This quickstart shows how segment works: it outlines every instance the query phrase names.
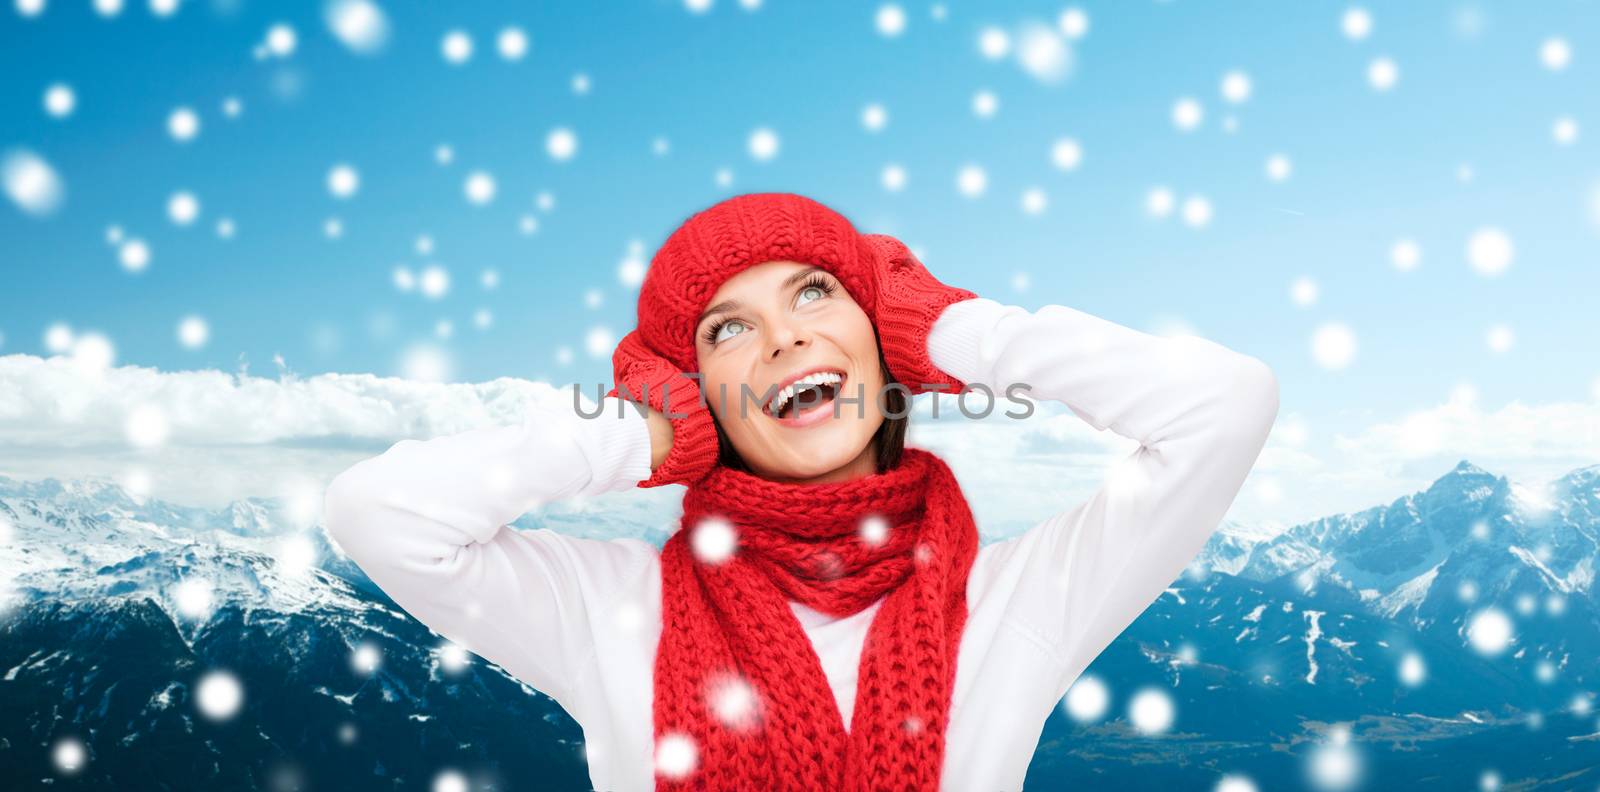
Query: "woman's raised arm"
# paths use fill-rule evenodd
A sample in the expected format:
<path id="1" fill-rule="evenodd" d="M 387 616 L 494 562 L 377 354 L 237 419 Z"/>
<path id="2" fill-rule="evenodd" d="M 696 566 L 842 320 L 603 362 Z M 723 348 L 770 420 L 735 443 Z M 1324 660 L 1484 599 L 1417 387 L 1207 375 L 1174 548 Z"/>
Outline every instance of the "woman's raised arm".
<path id="1" fill-rule="evenodd" d="M 571 703 L 564 686 L 592 651 L 591 614 L 604 613 L 619 582 L 646 570 L 655 548 L 633 539 L 603 541 L 566 536 L 544 529 L 521 532 L 506 526 L 541 503 L 631 488 L 650 475 L 652 435 L 639 408 L 606 396 L 599 416 L 585 419 L 572 410 L 533 407 L 519 424 L 476 429 L 422 441 L 408 438 L 338 474 L 325 490 L 324 523 L 332 539 L 397 603 L 432 630 L 498 665 L 567 706 Z"/>
<path id="2" fill-rule="evenodd" d="M 995 576 L 1016 582 L 1006 616 L 1026 624 L 1058 654 L 1062 665 L 1061 692 L 1111 641 L 1146 609 L 1197 555 L 1228 509 L 1263 447 L 1278 410 L 1278 385 L 1272 370 L 1260 360 L 1197 337 L 1156 337 L 1063 305 L 1047 305 L 1033 312 L 982 297 L 949 305 L 928 334 L 929 356 L 942 369 L 968 385 L 982 383 L 1002 395 L 1012 383 L 1027 383 L 1032 397 L 1061 401 L 1097 430 L 1111 430 L 1141 445 L 1107 473 L 1106 482 L 1087 500 L 1038 524 L 1025 534 L 992 547 L 989 561 L 1017 573 Z"/>

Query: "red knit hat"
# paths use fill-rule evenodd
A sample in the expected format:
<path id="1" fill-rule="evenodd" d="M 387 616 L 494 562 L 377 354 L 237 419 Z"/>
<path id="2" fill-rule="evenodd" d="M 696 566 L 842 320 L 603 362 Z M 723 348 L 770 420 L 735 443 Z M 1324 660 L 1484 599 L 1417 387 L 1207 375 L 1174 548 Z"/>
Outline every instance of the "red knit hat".
<path id="1" fill-rule="evenodd" d="M 612 357 L 618 383 L 649 384 L 651 406 L 661 410 L 659 387 L 669 381 L 675 391 L 684 385 L 677 372 L 698 372 L 695 335 L 700 315 L 724 281 L 747 268 L 770 261 L 784 260 L 819 266 L 837 278 L 878 329 L 879 341 L 892 377 L 914 394 L 927 391 L 926 384 L 959 384 L 932 364 L 926 353 L 926 333 L 946 305 L 978 296 L 974 292 L 944 285 L 928 274 L 903 243 L 888 234 L 860 234 L 846 217 L 817 201 L 794 193 L 749 193 L 728 198 L 691 216 L 670 235 L 654 256 L 643 281 L 637 305 L 637 328 L 622 339 Z M 708 454 L 715 456 L 714 432 L 709 419 L 698 416 L 673 422 L 691 447 L 675 439 L 667 464 L 643 486 L 664 484 L 680 472 L 703 469 Z M 674 397 L 673 412 L 689 409 Z M 703 440 L 713 438 L 708 451 Z"/>
<path id="2" fill-rule="evenodd" d="M 755 193 L 732 197 L 692 216 L 669 236 L 656 254 L 646 274 L 638 301 L 638 327 L 644 342 L 683 371 L 697 371 L 695 333 L 699 316 L 723 282 L 745 269 L 768 261 L 785 260 L 820 266 L 839 279 L 855 301 L 869 311 L 875 304 L 875 285 L 872 277 L 873 253 L 869 243 L 844 216 L 812 199 L 789 193 Z"/>

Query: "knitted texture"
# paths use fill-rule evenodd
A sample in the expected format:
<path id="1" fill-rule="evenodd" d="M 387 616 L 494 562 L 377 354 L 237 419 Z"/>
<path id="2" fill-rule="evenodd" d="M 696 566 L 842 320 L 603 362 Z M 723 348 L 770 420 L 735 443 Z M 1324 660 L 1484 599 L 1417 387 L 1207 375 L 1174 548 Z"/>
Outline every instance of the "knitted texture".
<path id="1" fill-rule="evenodd" d="M 833 275 L 874 322 L 891 376 L 914 394 L 931 390 L 924 385 L 937 382 L 958 390 L 963 384 L 933 366 L 926 349 L 928 332 L 942 310 L 951 303 L 978 296 L 973 292 L 941 284 L 896 238 L 881 234 L 861 235 L 844 216 L 815 200 L 793 193 L 750 193 L 729 198 L 693 215 L 674 231 L 655 254 L 645 276 L 637 303 L 637 327 L 626 335 L 612 356 L 616 386 L 606 395 L 619 396 L 624 387 L 639 401 L 648 387 L 651 408 L 659 409 L 660 384 L 670 383 L 672 410 L 689 415 L 673 419 L 673 444 L 665 460 L 640 487 L 694 483 L 715 465 L 718 453 L 715 429 L 696 382 L 680 375 L 698 371 L 695 336 L 701 313 L 722 283 L 743 270 L 768 261 L 783 260 L 816 265 Z"/>
<path id="2" fill-rule="evenodd" d="M 769 261 L 784 260 L 819 266 L 839 279 L 855 301 L 864 307 L 876 305 L 873 248 L 846 218 L 817 201 L 792 193 L 753 193 L 731 197 L 693 215 L 670 235 L 654 256 L 643 281 L 637 305 L 638 328 L 645 345 L 684 371 L 697 371 L 695 333 L 701 315 L 722 283 L 745 269 Z"/>
<path id="3" fill-rule="evenodd" d="M 900 465 L 887 471 L 843 482 L 801 485 L 774 482 L 719 466 L 685 493 L 682 526 L 666 543 L 661 556 L 663 627 L 655 661 L 653 714 L 658 753 L 658 790 L 937 790 L 942 770 L 945 734 L 960 639 L 967 613 L 965 585 L 979 541 L 968 503 L 948 466 L 932 452 L 906 447 Z M 865 639 L 851 724 L 847 733 L 815 651 L 789 606 L 790 599 L 838 617 L 858 612 L 883 598 Z M 731 525 L 736 542 L 731 555 L 707 553 L 721 532 Z M 867 518 L 880 518 L 887 531 L 862 530 Z M 665 751 L 677 752 L 674 761 L 660 762 Z"/>
<path id="4" fill-rule="evenodd" d="M 673 425 L 672 445 L 666 457 L 638 487 L 652 487 L 675 483 L 689 484 L 706 474 L 718 460 L 718 442 L 712 416 L 695 379 L 686 376 L 672 364 L 645 348 L 638 331 L 634 329 L 624 337 L 613 354 L 616 384 L 607 395 L 645 403 L 667 417 Z"/>
<path id="5" fill-rule="evenodd" d="M 893 376 L 914 394 L 935 390 L 927 385 L 946 385 L 951 392 L 959 391 L 965 384 L 937 368 L 928 355 L 927 339 L 932 326 L 948 305 L 978 296 L 975 292 L 946 285 L 937 280 L 903 243 L 891 236 L 878 234 L 864 235 L 873 251 L 874 279 L 877 289 L 873 318 L 887 365 Z"/>

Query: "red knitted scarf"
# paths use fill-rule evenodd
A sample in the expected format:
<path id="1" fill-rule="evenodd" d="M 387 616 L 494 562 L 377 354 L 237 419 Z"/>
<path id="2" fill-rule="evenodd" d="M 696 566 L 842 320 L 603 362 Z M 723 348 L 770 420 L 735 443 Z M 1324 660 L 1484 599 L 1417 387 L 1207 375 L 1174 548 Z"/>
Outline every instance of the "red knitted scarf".
<path id="1" fill-rule="evenodd" d="M 682 528 L 667 541 L 661 555 L 663 628 L 654 665 L 654 712 L 658 789 L 755 790 L 937 790 L 942 768 L 945 731 L 960 638 L 967 613 L 965 588 L 978 537 L 967 502 L 948 466 L 932 452 L 906 447 L 899 465 L 888 471 L 850 481 L 809 485 L 781 484 L 719 466 L 684 495 Z M 854 710 L 848 733 L 812 645 L 789 606 L 790 599 L 838 617 L 859 612 L 881 598 L 861 654 Z"/>

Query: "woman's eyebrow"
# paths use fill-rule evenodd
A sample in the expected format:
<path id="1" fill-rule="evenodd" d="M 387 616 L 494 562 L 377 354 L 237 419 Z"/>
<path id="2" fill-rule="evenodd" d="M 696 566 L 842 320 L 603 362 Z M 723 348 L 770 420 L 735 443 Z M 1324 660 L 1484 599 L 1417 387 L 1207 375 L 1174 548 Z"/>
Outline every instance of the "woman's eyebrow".
<path id="1" fill-rule="evenodd" d="M 730 299 L 721 302 L 706 309 L 697 320 L 697 326 L 712 314 L 737 310 L 741 307 L 741 303 Z M 790 275 L 780 286 L 780 290 L 788 289 L 814 272 L 825 271 L 821 266 L 813 265 Z"/>
<path id="2" fill-rule="evenodd" d="M 738 301 L 732 300 L 726 300 L 706 309 L 697 321 L 697 325 L 704 322 L 705 319 L 711 315 L 717 313 L 737 310 L 741 305 Z"/>
<path id="3" fill-rule="evenodd" d="M 812 265 L 793 274 L 787 278 L 781 286 L 780 290 L 787 289 L 801 281 L 814 272 L 824 271 L 822 267 L 816 265 Z"/>

